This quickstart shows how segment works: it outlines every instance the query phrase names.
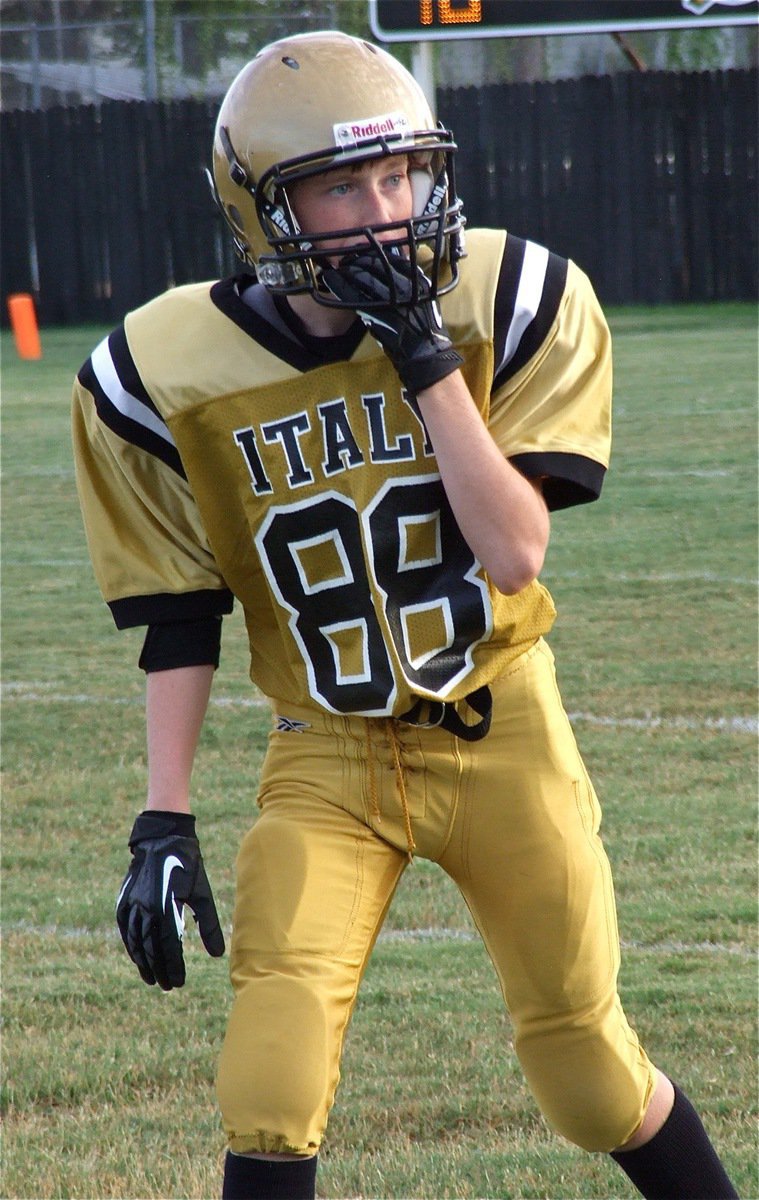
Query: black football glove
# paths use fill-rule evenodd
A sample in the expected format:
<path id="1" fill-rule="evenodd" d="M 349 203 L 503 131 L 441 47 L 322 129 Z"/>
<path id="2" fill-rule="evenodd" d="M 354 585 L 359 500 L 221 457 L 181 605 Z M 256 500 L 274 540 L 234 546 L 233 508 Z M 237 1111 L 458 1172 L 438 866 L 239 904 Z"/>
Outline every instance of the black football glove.
<path id="1" fill-rule="evenodd" d="M 194 914 L 202 941 L 209 954 L 215 957 L 223 955 L 225 944 L 195 831 L 195 816 L 183 813 L 145 811 L 137 817 L 128 842 L 133 858 L 117 899 L 116 914 L 120 934 L 129 955 L 147 984 L 158 984 L 165 992 L 185 984 L 185 968 L 182 947 L 184 928 L 183 905 L 187 904 Z"/>
<path id="2" fill-rule="evenodd" d="M 323 271 L 323 283 L 336 297 L 356 310 L 365 325 L 391 360 L 405 388 L 413 396 L 452 373 L 462 364 L 463 360 L 454 348 L 441 319 L 437 303 L 430 298 L 431 285 L 420 268 L 398 254 L 369 252 L 347 253 L 337 266 Z"/>

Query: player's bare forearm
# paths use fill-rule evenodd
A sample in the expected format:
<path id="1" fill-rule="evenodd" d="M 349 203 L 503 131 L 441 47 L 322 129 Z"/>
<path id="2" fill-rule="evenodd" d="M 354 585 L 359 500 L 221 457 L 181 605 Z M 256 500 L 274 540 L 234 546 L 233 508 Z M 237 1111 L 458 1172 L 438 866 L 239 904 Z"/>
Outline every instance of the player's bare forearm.
<path id="1" fill-rule="evenodd" d="M 535 579 L 542 567 L 549 539 L 550 523 L 548 510 L 538 486 L 530 482 L 505 459 L 493 440 L 477 410 L 461 373 L 456 371 L 417 396 L 434 449 L 447 495 L 462 534 L 498 589 L 507 594 L 514 594 Z"/>
<path id="2" fill-rule="evenodd" d="M 428 278 L 414 262 L 397 252 L 379 261 L 376 256 L 361 250 L 346 254 L 337 265 L 324 272 L 323 280 L 334 297 L 359 313 L 365 326 L 383 349 L 408 393 L 416 396 L 436 454 L 444 487 L 461 532 L 497 589 L 509 595 L 520 591 L 535 579 L 542 566 L 549 535 L 548 511 L 538 485 L 532 485 L 504 459 L 483 422 L 458 366 L 463 362 L 445 327 Z"/>
<path id="3" fill-rule="evenodd" d="M 189 792 L 194 756 L 207 707 L 215 668 L 209 664 L 152 672 L 147 675 L 146 713 L 148 762 L 148 787 L 147 808 L 166 811 L 190 812 Z"/>

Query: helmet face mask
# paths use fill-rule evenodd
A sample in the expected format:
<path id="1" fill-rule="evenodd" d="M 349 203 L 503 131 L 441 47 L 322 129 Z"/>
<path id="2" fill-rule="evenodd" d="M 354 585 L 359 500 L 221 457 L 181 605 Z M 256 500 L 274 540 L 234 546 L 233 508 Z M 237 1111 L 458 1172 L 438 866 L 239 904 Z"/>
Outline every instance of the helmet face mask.
<path id="1" fill-rule="evenodd" d="M 255 268 L 258 279 L 270 290 L 287 294 L 310 292 L 317 301 L 333 308 L 345 306 L 320 284 L 321 268 L 336 257 L 336 242 L 360 245 L 381 259 L 389 271 L 388 253 L 400 253 L 424 268 L 436 296 L 452 289 L 458 280 L 458 259 L 464 255 L 462 203 L 456 194 L 453 157 L 457 148 L 449 131 L 435 126 L 420 86 L 399 63 L 377 47 L 343 34 L 330 32 L 289 38 L 267 47 L 236 77 L 220 109 L 214 144 L 214 193 L 244 261 Z M 335 230 L 301 229 L 292 202 L 292 188 L 298 183 L 337 169 L 397 155 L 407 158 L 414 210 L 405 221 Z"/>

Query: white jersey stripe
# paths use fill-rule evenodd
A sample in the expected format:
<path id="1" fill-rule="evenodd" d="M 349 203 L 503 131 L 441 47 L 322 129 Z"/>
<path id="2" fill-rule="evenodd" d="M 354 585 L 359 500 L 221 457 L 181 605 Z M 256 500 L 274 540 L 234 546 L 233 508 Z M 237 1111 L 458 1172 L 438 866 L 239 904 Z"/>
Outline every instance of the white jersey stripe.
<path id="1" fill-rule="evenodd" d="M 110 351 L 107 337 L 96 347 L 91 356 L 92 368 L 103 391 L 113 405 L 122 415 L 146 428 L 174 447 L 175 443 L 164 422 L 143 403 L 123 387 L 116 370 Z"/>
<path id="2" fill-rule="evenodd" d="M 548 250 L 531 241 L 526 241 L 524 258 L 514 307 L 514 311 L 505 344 L 504 356 L 495 373 L 496 377 L 515 354 L 525 330 L 535 317 L 542 297 L 549 256 Z"/>

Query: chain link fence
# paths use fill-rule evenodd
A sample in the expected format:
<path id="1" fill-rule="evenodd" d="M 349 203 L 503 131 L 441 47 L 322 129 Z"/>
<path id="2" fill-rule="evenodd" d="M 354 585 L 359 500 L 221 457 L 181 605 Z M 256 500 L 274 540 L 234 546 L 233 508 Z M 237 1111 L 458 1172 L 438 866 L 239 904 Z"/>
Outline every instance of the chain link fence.
<path id="1" fill-rule="evenodd" d="M 250 14 L 213 17 L 175 16 L 153 28 L 149 19 L 53 24 L 3 24 L 0 30 L 0 105 L 4 111 L 102 103 L 107 100 L 178 100 L 222 95 L 236 73 L 264 44 L 281 37 L 318 28 L 338 27 L 337 5 L 321 4 L 317 10 L 297 3 L 280 12 L 278 7 L 252 3 Z M 362 30 L 359 12 L 356 32 L 368 34 L 368 25 Z"/>
<path id="2" fill-rule="evenodd" d="M 244 14 L 220 11 L 218 15 L 170 15 L 146 2 L 143 19 L 48 24 L 0 24 L 0 107 L 3 111 L 95 104 L 110 100 L 182 100 L 220 97 L 238 70 L 266 43 L 286 35 L 321 28 L 337 28 L 371 40 L 366 3 L 361 0 L 313 0 L 309 3 L 251 0 Z M 568 78 L 628 72 L 632 66 L 617 42 L 609 34 L 463 40 L 431 46 L 437 87 L 482 86 L 495 83 Z M 757 28 L 746 27 L 636 33 L 636 53 L 649 69 L 691 71 L 749 69 L 757 64 Z M 390 48 L 408 67 L 412 64 L 409 44 L 397 44 Z"/>

